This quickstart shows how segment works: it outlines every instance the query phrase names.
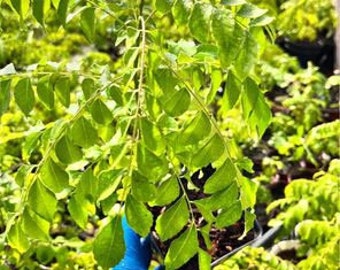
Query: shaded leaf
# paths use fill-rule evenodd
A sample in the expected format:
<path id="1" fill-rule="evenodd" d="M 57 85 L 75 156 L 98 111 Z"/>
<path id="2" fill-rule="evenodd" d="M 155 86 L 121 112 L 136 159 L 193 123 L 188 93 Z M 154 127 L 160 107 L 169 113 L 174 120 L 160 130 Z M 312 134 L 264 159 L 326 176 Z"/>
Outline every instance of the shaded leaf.
<path id="1" fill-rule="evenodd" d="M 186 112 L 189 107 L 191 102 L 191 98 L 189 92 L 184 88 L 181 89 L 177 91 L 175 90 L 167 93 L 161 97 L 160 98 L 160 102 L 161 102 L 163 106 L 162 107 L 166 113 L 173 117 L 178 116 L 179 116 L 185 112 Z"/>
<path id="2" fill-rule="evenodd" d="M 69 136 L 65 135 L 58 141 L 55 147 L 55 152 L 57 157 L 62 163 L 66 164 L 70 164 L 75 162 L 81 159 L 83 155 L 81 150 L 78 146 L 74 145 L 68 137 Z"/>
<path id="3" fill-rule="evenodd" d="M 114 193 L 120 184 L 122 180 L 122 169 L 117 169 L 115 170 L 107 170 L 101 171 L 98 177 L 98 199 L 99 201 L 103 200 L 107 198 L 113 193 Z"/>
<path id="4" fill-rule="evenodd" d="M 176 269 L 180 267 L 197 253 L 198 249 L 198 244 L 196 228 L 192 226 L 189 228 L 176 239 L 172 242 L 166 255 L 165 260 L 165 265 L 167 269 Z"/>
<path id="5" fill-rule="evenodd" d="M 186 24 L 190 15 L 191 8 L 193 3 L 192 2 L 191 0 L 176 0 L 172 7 L 172 14 L 175 20 L 178 25 L 185 24 Z"/>
<path id="6" fill-rule="evenodd" d="M 113 118 L 111 111 L 109 109 L 103 101 L 99 99 L 96 99 L 91 106 L 90 111 L 93 118 L 97 123 L 102 124 L 108 124 L 112 122 Z"/>
<path id="7" fill-rule="evenodd" d="M 22 19 L 27 15 L 29 8 L 30 4 L 30 0 L 10 0 L 10 2 L 12 6 L 16 12 L 20 17 Z"/>
<path id="8" fill-rule="evenodd" d="M 95 89 L 95 81 L 91 78 L 86 78 L 82 81 L 81 86 L 85 99 L 87 100 L 94 94 L 96 90 Z"/>
<path id="9" fill-rule="evenodd" d="M 6 79 L 4 80 L 0 80 L 0 116 L 7 111 L 10 101 L 10 87 L 11 81 L 10 79 Z"/>
<path id="10" fill-rule="evenodd" d="M 131 195 L 129 195 L 126 200 L 125 205 L 125 212 L 128 223 L 134 231 L 138 233 L 140 236 L 145 237 L 150 233 L 150 230 L 153 223 L 153 217 L 151 213 L 147 208 L 142 202 L 138 201 Z"/>
<path id="11" fill-rule="evenodd" d="M 186 201 L 184 197 L 181 197 L 176 203 L 159 216 L 156 221 L 156 231 L 162 241 L 164 241 L 174 236 L 187 224 L 189 217 L 189 213 Z"/>
<path id="12" fill-rule="evenodd" d="M 44 76 L 40 78 L 37 84 L 37 93 L 39 98 L 42 102 L 44 106 L 51 110 L 54 106 L 54 92 L 52 86 L 50 82 L 50 76 Z"/>
<path id="13" fill-rule="evenodd" d="M 164 153 L 165 147 L 165 145 L 164 140 L 160 131 L 157 126 L 146 118 L 145 117 L 141 119 L 141 133 L 143 142 L 146 146 L 148 148 L 153 152 L 159 154 Z"/>
<path id="14" fill-rule="evenodd" d="M 60 101 L 65 107 L 69 107 L 70 103 L 70 79 L 67 77 L 62 77 L 58 78 L 54 86 L 56 93 Z"/>
<path id="15" fill-rule="evenodd" d="M 94 40 L 95 30 L 95 9 L 91 7 L 89 7 L 82 10 L 80 18 L 80 26 L 82 30 L 85 34 L 86 38 L 91 42 L 95 41 Z"/>
<path id="16" fill-rule="evenodd" d="M 64 25 L 65 25 L 67 15 L 67 11 L 69 3 L 69 0 L 59 0 L 57 11 L 57 15 L 59 24 Z M 51 1 L 55 4 L 56 1 Z"/>
<path id="17" fill-rule="evenodd" d="M 100 230 L 93 243 L 93 253 L 95 258 L 99 265 L 106 269 L 114 266 L 120 262 L 124 255 L 125 251 L 125 246 L 123 232 L 121 217 L 116 215 L 111 221 Z"/>
<path id="18" fill-rule="evenodd" d="M 166 12 L 170 11 L 172 5 L 174 1 L 175 0 L 156 0 L 155 2 L 155 6 L 158 12 L 159 11 L 163 13 L 167 13 Z"/>
<path id="19" fill-rule="evenodd" d="M 155 185 L 149 182 L 148 179 L 143 176 L 136 171 L 134 171 L 132 175 L 131 184 L 131 192 L 134 197 L 135 198 L 139 201 L 147 202 L 153 200 L 155 196 L 156 192 L 156 188 Z"/>
<path id="20" fill-rule="evenodd" d="M 45 15 L 49 9 L 50 7 L 50 0 L 33 0 L 32 3 L 32 11 L 33 15 L 38 22 L 43 26 L 44 26 L 44 23 Z"/>
<path id="21" fill-rule="evenodd" d="M 212 12 L 212 6 L 211 4 L 203 3 L 195 3 L 195 4 L 190 16 L 188 25 L 191 33 L 199 42 L 204 43 L 208 42 L 209 38 L 210 30 L 210 16 Z"/>
<path id="22" fill-rule="evenodd" d="M 86 118 L 82 117 L 80 117 L 73 125 L 71 128 L 70 136 L 71 136 L 73 143 L 82 147 L 87 148 L 94 145 L 97 141 L 98 139 L 98 135 L 96 130 L 92 125 Z"/>
<path id="23" fill-rule="evenodd" d="M 17 83 L 15 87 L 14 94 L 15 101 L 21 110 L 26 116 L 30 113 L 34 106 L 35 101 L 34 94 L 32 87 L 31 82 L 29 78 L 23 78 Z"/>
<path id="24" fill-rule="evenodd" d="M 242 86 L 240 80 L 234 75 L 232 71 L 229 71 L 228 74 L 227 80 L 225 85 L 223 99 L 223 104 L 222 106 L 227 110 L 231 109 L 234 107 L 238 100 L 241 92 L 241 88 Z"/>

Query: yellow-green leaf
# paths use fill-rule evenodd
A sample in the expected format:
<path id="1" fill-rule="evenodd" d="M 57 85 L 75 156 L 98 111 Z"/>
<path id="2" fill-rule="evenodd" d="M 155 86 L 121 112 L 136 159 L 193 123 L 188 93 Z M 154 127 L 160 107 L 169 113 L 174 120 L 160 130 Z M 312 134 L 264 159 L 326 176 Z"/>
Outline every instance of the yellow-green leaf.
<path id="1" fill-rule="evenodd" d="M 80 18 L 80 26 L 82 30 L 85 34 L 86 38 L 91 42 L 93 42 L 95 34 L 95 9 L 91 7 L 89 7 L 82 10 Z"/>
<path id="2" fill-rule="evenodd" d="M 73 125 L 71 128 L 70 136 L 71 136 L 73 143 L 82 147 L 87 148 L 94 145 L 97 141 L 98 139 L 98 135 L 96 130 L 92 125 L 86 118 L 82 117 L 80 117 Z"/>
<path id="3" fill-rule="evenodd" d="M 50 110 L 54 108 L 54 92 L 52 86 L 50 82 L 50 76 L 44 76 L 40 78 L 37 84 L 37 93 L 39 98 L 43 104 L 45 106 Z"/>
<path id="4" fill-rule="evenodd" d="M 40 178 L 43 184 L 54 193 L 58 193 L 62 191 L 69 186 L 69 174 L 50 158 L 49 158 L 44 164 L 41 169 L 40 174 Z"/>
<path id="5" fill-rule="evenodd" d="M 70 103 L 70 79 L 67 77 L 62 77 L 58 78 L 54 86 L 56 93 L 60 101 L 65 107 L 69 107 Z"/>
<path id="6" fill-rule="evenodd" d="M 31 80 L 28 78 L 23 78 L 16 84 L 14 92 L 14 97 L 17 104 L 21 110 L 26 116 L 30 113 L 34 106 L 35 101 L 34 94 L 31 83 Z"/>

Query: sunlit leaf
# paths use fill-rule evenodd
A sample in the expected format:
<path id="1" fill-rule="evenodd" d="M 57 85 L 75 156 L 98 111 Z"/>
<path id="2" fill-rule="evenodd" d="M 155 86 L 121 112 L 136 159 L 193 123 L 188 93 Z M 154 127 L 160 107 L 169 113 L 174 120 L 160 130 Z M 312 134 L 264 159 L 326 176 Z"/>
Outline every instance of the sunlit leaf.
<path id="1" fill-rule="evenodd" d="M 40 178 L 43 184 L 49 189 L 53 192 L 56 193 L 60 192 L 69 186 L 69 177 L 68 173 L 64 170 L 56 163 L 50 158 L 44 163 L 44 164 L 41 169 L 40 176 Z"/>
<path id="2" fill-rule="evenodd" d="M 241 87 L 242 87 L 241 83 L 238 78 L 234 75 L 232 71 L 229 71 L 226 83 L 224 90 L 223 100 L 223 104 L 222 106 L 227 110 L 231 109 L 234 107 L 238 100 L 241 92 Z"/>
<path id="3" fill-rule="evenodd" d="M 47 220 L 42 218 L 38 215 L 33 212 L 26 209 L 25 210 L 22 219 L 22 228 L 26 235 L 33 239 L 45 240 L 45 241 L 49 239 L 49 234 L 50 224 Z"/>
<path id="4" fill-rule="evenodd" d="M 156 230 L 161 240 L 164 241 L 174 236 L 187 224 L 189 217 L 189 213 L 187 204 L 185 198 L 181 197 L 177 202 L 158 217 L 156 221 Z"/>
<path id="5" fill-rule="evenodd" d="M 125 212 L 128 223 L 134 231 L 138 233 L 139 235 L 144 237 L 148 235 L 150 232 L 151 227 L 153 223 L 153 218 L 151 213 L 147 208 L 142 202 L 138 201 L 131 195 L 129 195 L 126 200 L 125 205 Z"/>
<path id="6" fill-rule="evenodd" d="M 212 7 L 210 4 L 204 3 L 195 3 L 193 10 L 189 19 L 189 24 L 188 24 L 190 31 L 192 34 L 199 42 L 204 43 L 208 41 L 209 40 L 210 26 L 210 16 L 212 11 Z"/>
<path id="7" fill-rule="evenodd" d="M 95 9 L 91 7 L 89 7 L 82 10 L 80 18 L 80 25 L 82 30 L 85 34 L 86 38 L 91 42 L 93 42 L 95 33 Z"/>
<path id="8" fill-rule="evenodd" d="M 91 106 L 90 111 L 93 118 L 97 123 L 102 124 L 108 124 L 112 122 L 113 118 L 112 113 L 110 110 L 102 100 L 98 99 L 96 99 Z"/>
<path id="9" fill-rule="evenodd" d="M 164 152 L 165 146 L 164 140 L 160 131 L 158 127 L 153 123 L 146 118 L 142 118 L 140 124 L 141 122 L 141 132 L 143 143 L 152 151 L 158 154 L 160 154 Z"/>
<path id="10" fill-rule="evenodd" d="M 183 89 L 172 91 L 167 93 L 161 97 L 160 96 L 160 101 L 162 105 L 162 106 L 166 113 L 173 117 L 178 116 L 186 112 L 190 105 L 191 98 L 190 95 L 186 89 L 182 88 Z"/>
<path id="11" fill-rule="evenodd" d="M 97 132 L 92 125 L 86 118 L 82 117 L 80 117 L 73 125 L 71 128 L 71 132 L 70 133 L 73 143 L 82 147 L 87 148 L 94 145 L 96 142 L 98 138 Z"/>
<path id="12" fill-rule="evenodd" d="M 149 204 L 151 205 L 155 205 L 160 206 L 167 205 L 174 201 L 179 196 L 180 190 L 177 178 L 175 177 L 170 177 L 170 178 L 162 182 L 158 188 L 157 186 L 157 191 L 155 199 Z"/>
<path id="13" fill-rule="evenodd" d="M 21 110 L 26 116 L 30 113 L 34 106 L 35 101 L 34 94 L 31 83 L 31 80 L 28 78 L 23 78 L 16 84 L 14 92 L 14 97 L 17 104 Z"/>
<path id="14" fill-rule="evenodd" d="M 182 25 L 180 24 L 185 24 L 188 20 L 193 2 L 191 1 L 193 0 L 176 0 L 172 7 L 172 13 L 175 20 L 177 24 Z"/>
<path id="15" fill-rule="evenodd" d="M 157 191 L 156 192 L 156 188 L 154 184 L 149 182 L 147 178 L 143 176 L 136 171 L 134 171 L 132 175 L 131 184 L 131 191 L 133 196 L 139 201 L 147 202 L 153 200 Z"/>
<path id="16" fill-rule="evenodd" d="M 70 164 L 75 162 L 81 159 L 82 157 L 82 153 L 80 148 L 72 143 L 72 141 L 65 135 L 58 141 L 55 147 L 55 149 L 56 155 L 61 162 L 65 164 Z"/>
<path id="17" fill-rule="evenodd" d="M 240 193 L 241 191 L 240 198 L 242 204 L 242 208 L 245 209 L 253 207 L 255 205 L 256 199 L 257 184 L 255 182 L 244 177 L 241 177 L 240 182 L 241 182 L 241 186 Z"/>
<path id="18" fill-rule="evenodd" d="M 85 229 L 88 221 L 88 213 L 87 208 L 86 206 L 87 202 L 84 197 L 76 196 L 72 196 L 69 201 L 67 207 L 70 214 L 72 218 L 80 228 Z"/>
<path id="19" fill-rule="evenodd" d="M 222 228 L 226 227 L 235 223 L 241 218 L 242 214 L 242 209 L 241 202 L 239 201 L 235 201 L 230 207 L 223 211 L 217 216 L 216 223 L 216 227 L 218 228 Z"/>
<path id="20" fill-rule="evenodd" d="M 189 228 L 176 239 L 172 242 L 166 255 L 165 260 L 165 265 L 167 269 L 176 269 L 180 267 L 197 253 L 198 249 L 198 244 L 197 233 L 195 228 L 196 227 L 192 226 Z"/>
<path id="21" fill-rule="evenodd" d="M 113 219 L 100 230 L 93 243 L 93 253 L 95 258 L 99 265 L 106 269 L 114 266 L 120 262 L 124 255 L 125 251 L 125 246 L 123 232 L 121 217 L 116 215 Z"/>
<path id="22" fill-rule="evenodd" d="M 70 103 L 70 79 L 67 77 L 61 77 L 59 78 L 58 78 L 54 86 L 54 88 L 58 97 L 60 101 L 65 107 L 69 107 Z"/>
<path id="23" fill-rule="evenodd" d="M 21 227 L 21 223 L 17 222 L 15 222 L 10 228 L 7 233 L 7 239 L 11 247 L 16 249 L 20 252 L 18 253 L 24 253 L 30 248 L 30 244 L 28 240 Z"/>

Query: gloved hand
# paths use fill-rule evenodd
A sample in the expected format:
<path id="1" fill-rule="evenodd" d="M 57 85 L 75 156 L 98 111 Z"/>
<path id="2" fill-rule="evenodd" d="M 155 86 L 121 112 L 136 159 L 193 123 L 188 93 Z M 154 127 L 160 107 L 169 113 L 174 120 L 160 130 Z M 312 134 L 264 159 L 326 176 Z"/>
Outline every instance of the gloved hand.
<path id="1" fill-rule="evenodd" d="M 147 238 L 142 238 L 136 233 L 132 230 L 128 224 L 125 215 L 122 220 L 122 224 L 124 233 L 124 240 L 126 248 L 125 254 L 123 259 L 121 260 L 119 264 L 112 268 L 112 270 L 147 270 L 149 266 L 151 259 L 152 252 L 150 236 L 145 237 Z M 159 266 L 154 270 L 159 270 L 164 269 L 163 266 Z"/>

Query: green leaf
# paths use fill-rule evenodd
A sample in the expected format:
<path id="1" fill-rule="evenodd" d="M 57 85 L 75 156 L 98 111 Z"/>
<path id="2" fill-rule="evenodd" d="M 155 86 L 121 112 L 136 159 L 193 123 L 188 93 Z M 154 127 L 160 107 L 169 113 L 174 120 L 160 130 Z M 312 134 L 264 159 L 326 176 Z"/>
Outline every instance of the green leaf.
<path id="1" fill-rule="evenodd" d="M 95 32 L 95 9 L 91 7 L 89 7 L 82 10 L 80 18 L 80 26 L 82 30 L 85 34 L 86 38 L 91 42 L 95 41 L 94 40 Z"/>
<path id="2" fill-rule="evenodd" d="M 225 5 L 230 6 L 239 5 L 247 3 L 246 0 L 222 0 L 221 3 Z"/>
<path id="3" fill-rule="evenodd" d="M 156 125 L 150 121 L 145 117 L 144 116 L 141 120 L 141 132 L 142 140 L 146 147 L 156 154 L 160 154 L 164 153 L 165 147 L 165 145 L 164 140 L 160 131 Z"/>
<path id="4" fill-rule="evenodd" d="M 199 249 L 198 251 L 199 265 L 199 269 L 211 269 L 211 255 L 206 251 L 202 249 Z"/>
<path id="5" fill-rule="evenodd" d="M 116 190 L 119 186 L 122 180 L 122 169 L 117 169 L 115 170 L 107 170 L 101 171 L 98 177 L 98 199 L 99 201 L 103 200 L 107 198 L 116 191 Z"/>
<path id="6" fill-rule="evenodd" d="M 191 0 L 176 0 L 172 7 L 172 14 L 175 20 L 178 25 L 186 24 L 190 15 L 191 8 L 193 3 L 192 2 Z"/>
<path id="7" fill-rule="evenodd" d="M 172 242 L 166 255 L 165 259 L 165 263 L 166 269 L 177 269 L 185 263 L 196 254 L 198 250 L 198 246 L 197 233 L 195 228 L 196 227 L 192 226 L 189 228 L 176 239 Z"/>
<path id="8" fill-rule="evenodd" d="M 268 12 L 266 11 L 268 10 L 262 9 L 260 8 L 255 5 L 249 3 L 245 3 L 247 4 L 242 5 L 241 9 L 238 11 L 237 16 L 239 16 L 249 18 L 256 18 L 261 16 Z"/>
<path id="9" fill-rule="evenodd" d="M 29 10 L 30 2 L 30 0 L 10 0 L 12 6 L 17 13 L 20 17 L 22 19 L 26 16 Z"/>
<path id="10" fill-rule="evenodd" d="M 71 128 L 71 132 L 70 133 L 73 143 L 82 147 L 87 148 L 94 145 L 97 141 L 98 139 L 98 135 L 96 130 L 92 125 L 86 118 L 82 117 L 80 117 L 73 125 Z"/>
<path id="11" fill-rule="evenodd" d="M 124 99 L 121 88 L 119 86 L 115 85 L 111 85 L 107 90 L 107 92 L 108 96 L 114 100 L 117 104 L 117 105 L 122 106 L 124 105 Z"/>
<path id="12" fill-rule="evenodd" d="M 211 194 L 222 190 L 226 188 L 232 183 L 235 181 L 236 175 L 236 171 L 237 173 L 235 166 L 232 161 L 228 158 L 221 167 L 217 169 L 217 170 L 206 182 L 204 186 L 204 193 L 206 193 Z"/>
<path id="13" fill-rule="evenodd" d="M 69 136 L 65 135 L 58 141 L 55 147 L 55 152 L 57 157 L 62 163 L 66 164 L 70 164 L 80 160 L 83 157 L 81 149 L 78 146 L 74 145 L 68 137 Z"/>
<path id="14" fill-rule="evenodd" d="M 242 209 L 241 202 L 239 201 L 235 201 L 230 207 L 223 211 L 217 216 L 216 223 L 216 227 L 220 229 L 231 225 L 235 223 L 241 218 L 242 214 Z"/>
<path id="15" fill-rule="evenodd" d="M 154 71 L 154 76 L 156 80 L 156 81 L 164 95 L 165 95 L 170 92 L 174 91 L 176 85 L 179 83 L 177 78 L 175 77 L 170 69 L 166 68 L 160 68 Z"/>
<path id="16" fill-rule="evenodd" d="M 69 201 L 67 206 L 68 210 L 69 211 L 72 218 L 80 228 L 85 229 L 88 222 L 88 217 L 87 204 L 88 202 L 83 197 L 79 196 L 72 196 Z"/>
<path id="17" fill-rule="evenodd" d="M 162 13 L 164 13 L 169 12 L 173 3 L 173 0 L 156 0 L 155 3 L 156 10 Z"/>
<path id="18" fill-rule="evenodd" d="M 246 119 L 249 125 L 252 129 L 256 130 L 258 136 L 261 137 L 268 126 L 271 120 L 271 112 L 269 107 L 265 100 L 263 95 L 256 84 L 251 78 L 247 78 L 244 84 L 244 91 L 241 99 L 244 118 Z"/>
<path id="19" fill-rule="evenodd" d="M 128 223 L 134 231 L 140 235 L 140 236 L 145 237 L 150 233 L 150 230 L 153 223 L 153 218 L 152 214 L 148 211 L 147 207 L 141 202 L 136 200 L 132 195 L 129 195 L 126 200 L 125 207 L 125 212 Z"/>
<path id="20" fill-rule="evenodd" d="M 98 189 L 98 179 L 94 176 L 92 168 L 88 168 L 85 172 L 83 172 L 79 181 L 76 192 L 78 197 L 80 197 L 84 198 L 90 202 L 90 203 L 94 203 L 96 201 Z"/>
<path id="21" fill-rule="evenodd" d="M 45 0 L 43 1 L 39 0 L 33 0 L 32 3 L 32 11 L 33 15 L 39 23 L 43 26 L 44 26 L 44 23 L 45 15 L 49 9 L 50 7 L 50 0 Z"/>
<path id="22" fill-rule="evenodd" d="M 247 33 L 246 36 L 243 46 L 243 47 L 238 56 L 235 62 L 234 66 L 237 74 L 240 79 L 245 78 L 251 71 L 256 61 L 258 48 L 258 44 L 250 33 Z"/>
<path id="23" fill-rule="evenodd" d="M 34 106 L 35 101 L 34 94 L 32 87 L 31 82 L 29 78 L 23 78 L 16 84 L 14 92 L 14 97 L 17 104 L 21 110 L 26 116 L 30 113 Z"/>
<path id="24" fill-rule="evenodd" d="M 217 43 L 219 50 L 219 55 L 221 63 L 224 68 L 228 68 L 237 56 L 241 50 L 243 45 L 243 41 L 245 36 L 245 30 L 236 23 L 231 11 L 226 9 L 224 10 L 216 9 L 212 14 L 212 32 Z"/>
<path id="25" fill-rule="evenodd" d="M 10 88 L 11 80 L 9 79 L 5 79 L 7 80 L 0 80 L 0 116 L 7 111 L 10 101 Z"/>
<path id="26" fill-rule="evenodd" d="M 25 141 L 22 146 L 22 159 L 25 161 L 29 162 L 30 157 L 32 153 L 36 148 L 39 142 L 39 140 L 41 136 L 41 132 L 35 132 L 26 137 Z"/>
<path id="27" fill-rule="evenodd" d="M 39 98 L 45 107 L 50 110 L 54 108 L 54 92 L 52 86 L 50 82 L 50 76 L 47 75 L 40 78 L 37 84 L 37 93 Z"/>
<path id="28" fill-rule="evenodd" d="M 55 213 L 57 208 L 57 200 L 53 193 L 49 190 L 38 180 L 36 180 L 31 187 L 29 191 L 28 198 L 28 203 L 31 209 L 41 217 L 48 221 L 52 222 Z"/>
<path id="29" fill-rule="evenodd" d="M 161 206 L 168 205 L 178 198 L 179 194 L 180 194 L 180 190 L 177 178 L 173 176 L 168 179 L 162 182 L 158 188 L 157 186 L 157 191 L 155 199 L 150 203 L 148 203 L 152 206 L 154 205 Z"/>
<path id="30" fill-rule="evenodd" d="M 90 111 L 93 118 L 97 123 L 102 124 L 109 124 L 112 122 L 113 118 L 111 111 L 109 109 L 103 101 L 99 99 L 96 99 L 91 106 Z"/>
<path id="31" fill-rule="evenodd" d="M 70 79 L 67 77 L 60 77 L 56 82 L 54 86 L 56 93 L 60 101 L 66 108 L 69 107 L 70 103 Z"/>
<path id="32" fill-rule="evenodd" d="M 123 232 L 121 217 L 116 215 L 109 223 L 102 228 L 96 237 L 93 243 L 93 249 L 94 257 L 100 266 L 107 269 L 114 266 L 120 262 L 124 255 L 125 251 L 125 246 Z"/>
<path id="33" fill-rule="evenodd" d="M 137 163 L 139 172 L 147 178 L 149 179 L 149 181 L 154 183 L 160 181 L 164 175 L 168 172 L 168 164 L 164 156 L 158 156 L 156 155 L 145 147 L 144 147 L 140 144 L 139 143 L 137 150 Z"/>
<path id="34" fill-rule="evenodd" d="M 22 228 L 26 235 L 33 239 L 37 239 L 45 241 L 49 239 L 49 236 L 50 222 L 49 222 L 33 212 L 27 209 L 25 209 L 25 210 L 22 217 Z"/>
<path id="35" fill-rule="evenodd" d="M 244 231 L 241 237 L 241 238 L 246 236 L 249 231 L 254 227 L 254 223 L 256 218 L 256 215 L 254 213 L 250 212 L 247 209 L 245 212 L 245 226 Z"/>
<path id="36" fill-rule="evenodd" d="M 193 120 L 186 126 L 182 133 L 182 134 L 179 135 L 179 139 L 180 145 L 185 145 L 196 144 L 201 140 L 209 136 L 211 129 L 211 125 L 208 117 L 202 112 L 199 113 L 199 114 L 195 116 Z"/>
<path id="37" fill-rule="evenodd" d="M 95 89 L 95 81 L 91 78 L 86 78 L 82 81 L 81 86 L 82 90 L 84 94 L 85 99 L 87 100 L 94 94 L 96 90 Z"/>
<path id="38" fill-rule="evenodd" d="M 58 8 L 57 11 L 57 15 L 59 24 L 64 25 L 65 25 L 67 14 L 68 4 L 69 6 L 69 0 L 59 0 Z"/>
<path id="39" fill-rule="evenodd" d="M 43 184 L 54 193 L 58 193 L 62 191 L 69 186 L 69 177 L 68 173 L 64 170 L 50 158 L 44 163 L 44 164 L 41 169 L 40 174 L 40 178 Z"/>
<path id="40" fill-rule="evenodd" d="M 8 242 L 12 248 L 14 248 L 17 250 L 22 254 L 26 252 L 30 247 L 31 246 L 28 240 L 21 227 L 21 222 L 15 221 L 17 222 L 13 223 L 9 230 L 8 229 L 7 238 Z"/>
<path id="41" fill-rule="evenodd" d="M 191 102 L 191 98 L 189 92 L 184 88 L 181 89 L 177 91 L 175 90 L 167 93 L 161 97 L 159 99 L 162 105 L 162 107 L 167 114 L 173 117 L 182 115 L 183 113 L 187 111 L 189 107 Z"/>
<path id="42" fill-rule="evenodd" d="M 257 189 L 258 187 L 256 183 L 244 177 L 243 176 L 240 180 L 241 186 L 240 193 L 240 199 L 242 204 L 242 208 L 245 209 L 250 208 L 254 206 L 256 201 L 256 195 Z"/>
<path id="43" fill-rule="evenodd" d="M 185 198 L 181 197 L 177 202 L 158 217 L 156 221 L 156 231 L 162 241 L 164 241 L 174 236 L 187 224 L 189 217 L 189 213 L 187 204 Z"/>
<path id="44" fill-rule="evenodd" d="M 197 153 L 193 155 L 192 164 L 194 166 L 198 168 L 201 168 L 215 161 L 224 153 L 225 149 L 224 142 L 218 134 L 214 134 L 208 141 Z"/>
<path id="45" fill-rule="evenodd" d="M 241 92 L 241 88 L 242 86 L 240 80 L 234 75 L 232 71 L 229 71 L 226 83 L 224 90 L 223 101 L 222 100 L 223 104 L 222 106 L 227 110 L 229 110 L 233 108 L 237 102 L 239 98 Z"/>
<path id="46" fill-rule="evenodd" d="M 212 8 L 211 4 L 203 3 L 195 3 L 193 10 L 189 19 L 189 24 L 188 24 L 190 31 L 194 37 L 195 38 L 201 43 L 205 43 L 209 41 L 210 29 L 210 16 L 212 12 Z"/>
<path id="47" fill-rule="evenodd" d="M 134 197 L 135 198 L 139 201 L 147 202 L 153 200 L 155 196 L 156 192 L 156 188 L 155 185 L 149 182 L 148 179 L 143 176 L 136 171 L 134 171 L 132 175 L 131 184 L 131 192 Z"/>

